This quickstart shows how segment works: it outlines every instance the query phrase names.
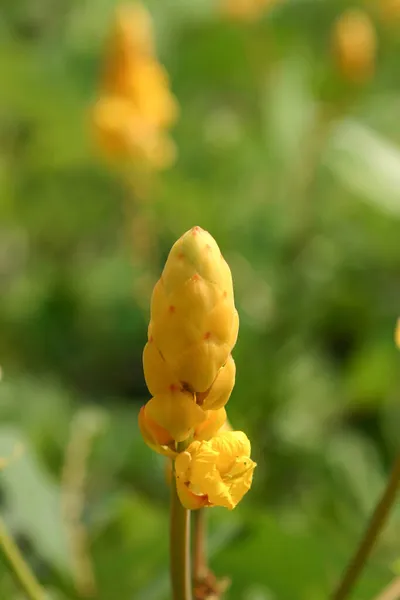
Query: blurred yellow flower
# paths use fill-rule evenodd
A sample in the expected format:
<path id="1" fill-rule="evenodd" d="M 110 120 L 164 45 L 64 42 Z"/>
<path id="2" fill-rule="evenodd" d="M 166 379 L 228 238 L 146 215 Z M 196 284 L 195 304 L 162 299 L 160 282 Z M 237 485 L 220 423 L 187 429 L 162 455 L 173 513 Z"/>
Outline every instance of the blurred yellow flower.
<path id="1" fill-rule="evenodd" d="M 396 346 L 400 349 L 400 317 L 397 321 L 395 332 L 395 342 Z"/>
<path id="2" fill-rule="evenodd" d="M 259 19 L 266 11 L 269 8 L 275 4 L 278 0 L 221 0 L 221 10 L 224 15 L 231 19 L 243 21 L 253 21 Z"/>
<path id="3" fill-rule="evenodd" d="M 377 38 L 375 28 L 370 18 L 364 11 L 357 9 L 349 9 L 342 14 L 336 22 L 333 29 L 332 42 L 334 58 L 338 69 L 344 78 L 354 83 L 363 83 L 372 77 L 374 73 L 377 48 Z"/>
<path id="4" fill-rule="evenodd" d="M 177 120 L 178 106 L 169 89 L 169 83 L 166 71 L 158 62 L 155 55 L 151 17 L 141 3 L 117 8 L 114 25 L 107 48 L 104 70 L 101 86 L 100 97 L 93 109 L 93 119 L 96 143 L 106 156 L 111 159 L 143 162 L 156 168 L 165 168 L 174 161 L 176 153 L 174 144 L 165 131 Z"/>
<path id="5" fill-rule="evenodd" d="M 389 24 L 393 21 L 400 20 L 400 0 L 379 0 L 379 12 L 381 19 L 385 22 Z"/>
<path id="6" fill-rule="evenodd" d="M 209 441 L 193 441 L 185 451 L 179 454 L 175 461 L 175 472 L 178 494 L 182 504 L 189 509 L 195 509 L 204 506 L 222 506 L 232 510 L 251 487 L 254 469 L 256 465 L 250 458 L 251 449 L 249 440 L 243 432 L 237 431 L 232 432 L 228 431 L 218 434 Z"/>

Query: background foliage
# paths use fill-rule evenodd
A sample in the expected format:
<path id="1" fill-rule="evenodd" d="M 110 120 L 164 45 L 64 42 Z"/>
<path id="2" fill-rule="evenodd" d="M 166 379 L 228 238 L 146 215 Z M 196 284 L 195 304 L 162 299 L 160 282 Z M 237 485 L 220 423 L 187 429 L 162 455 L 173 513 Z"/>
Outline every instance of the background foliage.
<path id="1" fill-rule="evenodd" d="M 392 338 L 400 298 L 400 166 L 399 73 L 400 21 L 383 22 L 372 12 L 378 35 L 377 70 L 371 82 L 358 86 L 344 82 L 334 68 L 330 43 L 333 21 L 349 4 L 343 0 L 288 0 L 273 7 L 255 23 L 231 22 L 220 13 L 216 0 L 154 0 L 148 4 L 156 22 L 158 53 L 168 72 L 182 111 L 174 135 L 180 155 L 174 168 L 152 178 L 149 203 L 157 263 L 152 265 L 132 255 L 133 241 L 126 235 L 125 202 L 136 208 L 134 192 L 128 198 L 121 174 L 101 163 L 92 148 L 87 115 L 95 98 L 104 39 L 115 4 L 113 0 L 13 0 L 0 8 L 0 330 L 0 360 L 4 375 L 0 388 L 0 456 L 9 455 L 17 442 L 23 442 L 25 453 L 0 475 L 1 512 L 40 577 L 56 599 L 79 598 L 73 584 L 71 555 L 61 517 L 62 477 L 66 448 L 78 429 L 95 435 L 88 465 L 84 522 L 89 536 L 100 600 L 130 599 L 157 600 L 168 598 L 167 563 L 167 490 L 163 462 L 146 447 L 139 436 L 136 416 L 147 395 L 142 375 L 141 354 L 146 338 L 148 308 L 133 282 L 159 273 L 172 241 L 196 223 L 211 231 L 232 268 L 242 328 L 234 355 L 239 375 L 228 409 L 233 426 L 247 430 L 258 466 L 252 491 L 233 513 L 215 509 L 210 516 L 210 551 L 215 572 L 233 577 L 229 600 L 324 600 L 348 559 L 380 490 L 399 444 L 400 423 L 398 361 Z M 391 579 L 400 550 L 400 512 L 393 516 L 354 596 L 360 600 L 370 599 Z M 14 600 L 22 597 L 0 564 L 0 598 Z"/>

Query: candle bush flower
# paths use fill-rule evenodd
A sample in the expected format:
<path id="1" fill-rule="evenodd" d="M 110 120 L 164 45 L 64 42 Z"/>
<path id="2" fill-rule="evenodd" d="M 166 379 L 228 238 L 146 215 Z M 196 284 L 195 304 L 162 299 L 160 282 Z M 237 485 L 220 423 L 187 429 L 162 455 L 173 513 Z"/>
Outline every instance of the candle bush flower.
<path id="1" fill-rule="evenodd" d="M 173 162 L 175 154 L 175 146 L 165 131 L 176 121 L 178 111 L 177 102 L 170 92 L 167 73 L 156 59 L 151 18 L 143 5 L 139 4 L 120 6 L 116 13 L 114 26 L 109 39 L 106 56 L 100 96 L 93 110 L 93 119 L 97 145 L 108 159 L 126 160 L 130 162 L 141 162 L 156 168 L 165 168 Z"/>
<path id="2" fill-rule="evenodd" d="M 220 506 L 233 510 L 251 486 L 255 464 L 250 457 L 251 449 L 250 442 L 244 432 L 231 430 L 225 409 L 235 382 L 236 369 L 231 353 L 237 339 L 239 320 L 235 306 L 231 271 L 216 242 L 209 233 L 197 226 L 189 230 L 173 245 L 160 278 L 153 290 L 148 338 L 143 354 L 144 376 L 152 397 L 141 409 L 139 415 L 139 427 L 145 441 L 153 450 L 168 457 L 165 475 L 172 488 L 171 517 L 171 579 L 173 600 L 190 600 L 192 585 L 204 584 L 211 594 L 223 588 L 206 568 L 201 575 L 197 568 L 193 582 L 190 573 L 189 546 L 189 511 L 215 506 Z"/>
<path id="3" fill-rule="evenodd" d="M 221 505 L 232 509 L 250 487 L 255 464 L 250 458 L 250 442 L 243 432 L 220 431 L 226 421 L 225 405 L 228 401 L 235 382 L 235 364 L 231 354 L 237 338 L 239 319 L 235 306 L 231 272 L 217 244 L 210 234 L 199 227 L 193 227 L 173 245 L 161 276 L 154 289 L 151 304 L 151 317 L 143 359 L 145 379 L 152 397 L 140 411 L 139 426 L 146 443 L 157 452 L 176 459 L 176 482 L 181 504 L 191 509 L 203 506 Z M 178 444 L 186 444 L 185 452 L 178 453 Z"/>

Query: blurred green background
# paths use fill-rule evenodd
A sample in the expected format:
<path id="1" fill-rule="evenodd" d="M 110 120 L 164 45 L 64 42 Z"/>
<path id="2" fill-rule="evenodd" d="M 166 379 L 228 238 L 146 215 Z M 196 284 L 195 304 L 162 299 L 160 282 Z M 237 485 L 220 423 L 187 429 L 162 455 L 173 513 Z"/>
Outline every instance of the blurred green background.
<path id="1" fill-rule="evenodd" d="M 249 433 L 257 466 L 252 490 L 233 513 L 215 508 L 210 513 L 210 556 L 215 573 L 233 577 L 228 600 L 325 600 L 349 558 L 381 490 L 399 444 L 400 419 L 398 355 L 392 340 L 400 299 L 400 21 L 386 23 L 370 12 L 378 37 L 375 77 L 360 85 L 345 82 L 335 70 L 330 44 L 333 21 L 351 4 L 337 0 L 287 0 L 279 3 L 254 22 L 232 22 L 221 14 L 217 0 L 155 0 L 147 4 L 154 17 L 159 58 L 168 71 L 182 112 L 173 133 L 179 154 L 175 167 L 152 178 L 146 210 L 152 226 L 154 264 L 131 252 L 135 245 L 126 235 L 125 205 L 138 210 L 134 193 L 129 198 L 121 174 L 101 162 L 92 148 L 87 114 L 96 97 L 106 36 L 116 4 L 113 0 L 17 0 L 0 3 L 0 363 L 4 374 L 0 387 L 0 456 L 6 457 L 22 442 L 25 451 L 0 474 L 0 513 L 53 599 L 81 599 L 74 585 L 74 560 L 63 520 L 69 460 L 80 475 L 88 453 L 83 515 L 100 600 L 167 600 L 168 493 L 164 460 L 147 449 L 137 430 L 137 413 L 148 397 L 142 374 L 141 353 L 147 336 L 147 292 L 138 293 L 135 282 L 158 277 L 171 244 L 196 223 L 213 233 L 232 269 L 241 326 L 236 348 L 237 384 L 227 408 L 232 425 Z M 353 597 L 359 600 L 371 600 L 399 570 L 400 511 L 395 511 Z M 0 562 L 0 599 L 15 600 L 23 597 Z"/>

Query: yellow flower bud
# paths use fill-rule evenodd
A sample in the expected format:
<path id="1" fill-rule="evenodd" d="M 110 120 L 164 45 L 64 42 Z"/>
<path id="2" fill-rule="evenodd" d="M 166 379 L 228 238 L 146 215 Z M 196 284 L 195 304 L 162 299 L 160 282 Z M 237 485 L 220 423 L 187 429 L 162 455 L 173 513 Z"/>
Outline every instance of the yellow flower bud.
<path id="1" fill-rule="evenodd" d="M 181 383 L 157 348 L 152 335 L 150 335 L 149 340 L 144 349 L 143 354 L 143 366 L 146 384 L 150 392 L 153 396 L 167 393 L 171 390 L 176 389 L 181 389 L 182 387 Z"/>
<path id="2" fill-rule="evenodd" d="M 146 414 L 153 420 L 170 434 L 174 440 L 178 442 L 183 441 L 188 438 L 194 428 L 207 419 L 206 412 L 201 409 L 197 404 L 193 395 L 188 392 L 174 389 L 165 394 L 154 396 L 146 405 Z"/>
<path id="3" fill-rule="evenodd" d="M 226 432 L 229 431 L 233 431 L 233 429 L 228 419 L 227 418 L 225 422 L 222 426 L 219 432 L 220 433 Z"/>
<path id="4" fill-rule="evenodd" d="M 197 394 L 197 401 L 204 410 L 216 410 L 222 407 L 227 403 L 235 383 L 235 379 L 236 369 L 234 361 L 231 355 L 230 355 L 225 365 L 219 371 L 215 380 L 210 388 L 204 393 Z"/>
<path id="5" fill-rule="evenodd" d="M 356 9 L 351 9 L 343 13 L 336 22 L 333 31 L 333 51 L 338 69 L 345 78 L 350 81 L 356 83 L 361 83 L 371 78 L 374 74 L 377 42 L 375 29 L 369 17 L 364 11 Z"/>
<path id="6" fill-rule="evenodd" d="M 198 441 L 209 440 L 215 435 L 219 432 L 226 422 L 227 417 L 225 408 L 223 407 L 217 410 L 210 410 L 206 412 L 206 419 L 195 428 L 194 432 L 193 439 Z"/>
<path id="7" fill-rule="evenodd" d="M 154 288 L 151 310 L 151 335 L 159 351 L 185 389 L 189 389 L 193 392 L 206 392 L 214 381 L 221 367 L 225 364 L 236 341 L 238 328 L 238 318 L 234 303 L 232 281 L 230 270 L 216 243 L 210 235 L 199 227 L 194 227 L 175 243 L 170 253 L 161 278 Z"/>
<path id="8" fill-rule="evenodd" d="M 172 458 L 176 455 L 175 448 L 175 443 L 171 435 L 146 414 L 146 408 L 144 405 L 139 412 L 138 423 L 143 438 L 148 446 L 157 452 Z"/>
<path id="9" fill-rule="evenodd" d="M 171 434 L 155 420 L 152 417 L 152 407 L 150 401 L 140 409 L 138 420 L 139 428 L 144 439 L 147 445 L 158 453 L 171 457 L 177 456 L 175 440 Z M 192 430 L 192 439 L 201 441 L 210 439 L 220 431 L 225 430 L 232 430 L 229 425 L 225 428 L 227 420 L 225 408 L 214 411 L 207 411 L 201 415 L 201 420 L 197 426 Z M 150 403 L 150 411 L 148 409 Z"/>
<path id="10" fill-rule="evenodd" d="M 214 239 L 200 227 L 194 227 L 180 238 L 172 248 L 161 277 L 154 288 L 151 306 L 151 319 L 148 332 L 148 340 L 143 353 L 144 374 L 149 391 L 153 396 L 146 406 L 146 415 L 176 442 L 187 440 L 207 440 L 216 434 L 226 420 L 226 413 L 223 407 L 227 403 L 235 382 L 235 364 L 230 353 L 237 339 L 239 319 L 235 308 L 231 272 Z M 146 441 L 157 450 L 157 441 L 147 433 Z"/>
<path id="11" fill-rule="evenodd" d="M 223 506 L 229 509 L 233 509 L 251 487 L 253 472 L 256 465 L 250 458 L 251 449 L 249 440 L 242 431 L 220 433 L 208 441 L 193 441 L 186 450 L 178 455 L 175 462 L 175 472 L 178 494 L 182 503 L 186 508 L 193 509 L 203 506 Z"/>

